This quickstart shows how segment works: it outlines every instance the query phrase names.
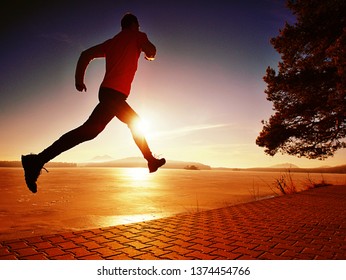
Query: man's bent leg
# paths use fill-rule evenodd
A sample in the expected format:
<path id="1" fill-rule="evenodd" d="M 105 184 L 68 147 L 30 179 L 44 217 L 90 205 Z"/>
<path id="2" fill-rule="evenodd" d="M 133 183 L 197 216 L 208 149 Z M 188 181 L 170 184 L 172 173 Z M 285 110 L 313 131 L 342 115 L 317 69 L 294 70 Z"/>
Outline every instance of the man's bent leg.
<path id="1" fill-rule="evenodd" d="M 150 173 L 157 171 L 157 169 L 166 163 L 166 161 L 164 158 L 158 159 L 153 156 L 150 150 L 146 140 L 143 134 L 138 128 L 135 123 L 135 125 L 133 126 L 129 125 L 133 138 L 135 142 L 141 151 L 145 159 L 147 160 Z"/>
<path id="2" fill-rule="evenodd" d="M 136 144 L 142 153 L 144 158 L 148 161 L 148 168 L 151 173 L 156 171 L 160 167 L 166 163 L 165 158 L 159 159 L 155 158 L 152 154 L 145 137 L 141 130 L 140 130 L 138 126 L 140 119 L 136 112 L 135 112 L 125 100 L 119 104 L 119 108 L 116 115 L 118 119 L 127 124 L 131 132 L 133 138 Z"/>
<path id="3" fill-rule="evenodd" d="M 127 125 L 131 132 L 133 138 L 136 144 L 142 153 L 144 158 L 147 160 L 151 160 L 153 158 L 152 153 L 149 147 L 144 135 L 140 130 L 138 126 L 140 119 L 136 112 L 132 109 L 128 103 L 124 100 L 125 101 L 119 102 L 118 109 L 116 115 L 116 117 Z"/>

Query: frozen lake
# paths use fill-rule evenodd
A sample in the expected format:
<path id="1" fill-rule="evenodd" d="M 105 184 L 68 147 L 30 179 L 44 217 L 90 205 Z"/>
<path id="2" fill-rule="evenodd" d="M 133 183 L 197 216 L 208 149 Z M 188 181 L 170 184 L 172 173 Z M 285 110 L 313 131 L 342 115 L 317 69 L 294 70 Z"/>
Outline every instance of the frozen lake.
<path id="1" fill-rule="evenodd" d="M 242 203 L 274 196 L 273 187 L 274 181 L 283 173 L 277 172 L 219 171 L 213 170 L 198 171 L 192 170 L 161 169 L 157 173 L 149 174 L 147 169 L 139 168 L 50 168 L 49 173 L 43 171 L 38 181 L 38 194 L 33 194 L 27 189 L 24 180 L 22 168 L 0 168 L 0 216 L 1 220 L 0 231 L 0 240 L 73 230 L 111 226 L 165 217 L 183 213 L 190 213 Z M 341 185 L 346 183 L 346 174 L 323 174 L 323 179 L 328 183 Z M 298 189 L 304 189 L 307 185 L 308 173 L 293 173 L 292 178 Z M 322 174 L 309 174 L 310 178 L 316 182 L 321 182 Z"/>

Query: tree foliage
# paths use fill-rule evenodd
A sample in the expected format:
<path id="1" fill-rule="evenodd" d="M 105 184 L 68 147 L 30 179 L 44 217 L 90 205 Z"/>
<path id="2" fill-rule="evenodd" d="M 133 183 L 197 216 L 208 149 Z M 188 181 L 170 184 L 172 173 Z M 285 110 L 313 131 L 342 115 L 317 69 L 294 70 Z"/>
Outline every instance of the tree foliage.
<path id="1" fill-rule="evenodd" d="M 256 144 L 265 148 L 265 154 L 274 155 L 279 152 L 302 157 L 323 159 L 333 155 L 336 150 L 346 147 L 345 137 L 346 133 L 346 97 L 345 93 L 346 83 L 346 0 L 290 0 L 286 4 L 296 17 L 295 24 L 286 24 L 277 37 L 271 39 L 271 43 L 281 56 L 281 60 L 278 66 L 278 73 L 272 68 L 268 66 L 264 80 L 268 86 L 265 91 L 268 100 L 273 103 L 274 114 L 266 121 L 262 121 L 264 126 L 256 140 Z"/>

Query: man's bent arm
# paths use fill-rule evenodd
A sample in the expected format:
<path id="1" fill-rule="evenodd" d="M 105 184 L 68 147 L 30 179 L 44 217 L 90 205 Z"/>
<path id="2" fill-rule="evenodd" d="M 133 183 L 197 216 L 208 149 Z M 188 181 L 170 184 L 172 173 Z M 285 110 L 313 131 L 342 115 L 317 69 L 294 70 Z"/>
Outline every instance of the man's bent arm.
<path id="1" fill-rule="evenodd" d="M 77 63 L 75 74 L 75 83 L 77 90 L 82 91 L 83 89 L 86 90 L 86 88 L 84 84 L 84 78 L 86 69 L 90 62 L 92 60 L 96 58 L 103 57 L 105 56 L 103 49 L 103 44 L 102 44 L 95 46 L 88 49 L 82 52 Z"/>
<path id="2" fill-rule="evenodd" d="M 156 48 L 154 44 L 153 44 L 149 41 L 148 41 L 144 43 L 142 47 L 142 50 L 145 54 L 145 58 L 148 60 L 154 60 L 156 55 Z"/>

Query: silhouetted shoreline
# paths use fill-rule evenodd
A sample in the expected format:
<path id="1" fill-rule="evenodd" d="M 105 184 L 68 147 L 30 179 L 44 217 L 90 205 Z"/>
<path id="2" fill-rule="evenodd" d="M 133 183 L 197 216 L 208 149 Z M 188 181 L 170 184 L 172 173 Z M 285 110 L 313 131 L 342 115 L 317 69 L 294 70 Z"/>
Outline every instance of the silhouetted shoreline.
<path id="1" fill-rule="evenodd" d="M 191 170 L 186 168 L 188 166 L 193 166 L 197 167 L 193 170 L 212 170 L 247 171 L 270 172 L 282 172 L 305 173 L 325 173 L 346 174 L 346 165 L 343 165 L 331 167 L 303 168 L 295 166 L 289 167 L 265 167 L 243 168 L 212 167 L 208 165 L 196 162 L 192 162 L 180 161 L 169 160 L 163 168 L 170 169 L 180 169 Z M 146 163 L 143 159 L 135 157 L 130 157 L 132 158 L 127 158 L 102 162 L 89 162 L 81 163 L 59 162 L 50 162 L 45 165 L 46 168 L 65 167 L 103 167 L 126 168 L 143 168 L 148 167 Z M 19 161 L 0 161 L 0 167 L 22 167 L 21 162 Z"/>

